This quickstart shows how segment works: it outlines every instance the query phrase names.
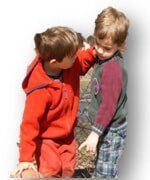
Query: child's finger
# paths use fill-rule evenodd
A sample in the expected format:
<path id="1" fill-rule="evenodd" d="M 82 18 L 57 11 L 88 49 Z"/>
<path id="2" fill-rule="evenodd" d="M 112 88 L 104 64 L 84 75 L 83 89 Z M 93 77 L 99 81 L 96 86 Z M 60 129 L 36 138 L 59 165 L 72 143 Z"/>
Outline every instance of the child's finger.
<path id="1" fill-rule="evenodd" d="M 22 176 L 22 174 L 21 173 L 17 173 L 14 178 L 21 178 Z"/>
<path id="2" fill-rule="evenodd" d="M 24 169 L 22 168 L 20 169 L 19 169 L 17 173 L 16 172 L 15 177 L 18 177 L 16 178 L 21 177 L 21 175 Z"/>
<path id="3" fill-rule="evenodd" d="M 86 146 L 86 141 L 84 142 L 80 145 L 78 149 L 79 151 L 84 147 Z"/>
<path id="4" fill-rule="evenodd" d="M 31 169 L 32 169 L 36 172 L 38 172 L 36 167 L 33 165 L 32 164 Z"/>
<path id="5" fill-rule="evenodd" d="M 96 148 L 95 147 L 91 147 L 90 151 L 91 153 L 95 153 L 96 152 Z"/>
<path id="6" fill-rule="evenodd" d="M 87 151 L 92 152 L 92 147 L 90 146 L 89 145 Z"/>
<path id="7" fill-rule="evenodd" d="M 10 174 L 11 179 L 12 178 L 18 178 L 20 176 L 21 172 L 21 170 L 17 168 Z"/>
<path id="8" fill-rule="evenodd" d="M 40 178 L 44 178 L 41 173 L 38 173 Z"/>

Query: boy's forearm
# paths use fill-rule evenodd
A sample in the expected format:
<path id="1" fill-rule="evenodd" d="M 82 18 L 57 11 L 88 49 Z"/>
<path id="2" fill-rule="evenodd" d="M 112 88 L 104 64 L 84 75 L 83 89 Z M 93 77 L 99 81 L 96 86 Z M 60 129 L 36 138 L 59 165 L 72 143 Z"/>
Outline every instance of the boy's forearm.
<path id="1" fill-rule="evenodd" d="M 95 59 L 95 55 L 94 51 L 95 53 L 94 47 L 90 47 L 92 48 L 86 50 L 80 51 L 77 53 L 77 56 L 79 60 L 81 68 L 81 72 L 80 73 L 81 75 L 85 75 L 88 70 L 95 64 L 96 58 Z"/>

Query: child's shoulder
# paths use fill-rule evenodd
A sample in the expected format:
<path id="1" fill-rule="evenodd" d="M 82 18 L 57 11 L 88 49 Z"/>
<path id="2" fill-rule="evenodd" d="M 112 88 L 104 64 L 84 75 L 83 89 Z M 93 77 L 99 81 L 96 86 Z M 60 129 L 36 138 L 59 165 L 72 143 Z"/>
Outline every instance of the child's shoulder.
<path id="1" fill-rule="evenodd" d="M 116 59 L 112 59 L 114 60 L 109 61 L 105 63 L 104 63 L 103 67 L 103 71 L 102 69 L 103 73 L 113 74 L 117 74 L 118 72 L 118 74 L 122 72 L 122 68 L 120 62 Z"/>
<path id="2" fill-rule="evenodd" d="M 107 61 L 106 64 L 105 62 L 103 67 L 106 68 L 121 68 L 119 60 L 116 58 L 111 59 L 113 60 Z"/>

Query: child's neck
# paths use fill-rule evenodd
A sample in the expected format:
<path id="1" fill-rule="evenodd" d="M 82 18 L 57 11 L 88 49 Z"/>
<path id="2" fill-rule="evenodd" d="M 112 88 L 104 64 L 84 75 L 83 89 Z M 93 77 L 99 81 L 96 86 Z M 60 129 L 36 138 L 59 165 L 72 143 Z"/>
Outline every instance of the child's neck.
<path id="1" fill-rule="evenodd" d="M 62 69 L 55 67 L 50 66 L 49 62 L 44 62 L 43 67 L 46 73 L 46 74 L 51 75 L 57 75 L 61 73 Z"/>

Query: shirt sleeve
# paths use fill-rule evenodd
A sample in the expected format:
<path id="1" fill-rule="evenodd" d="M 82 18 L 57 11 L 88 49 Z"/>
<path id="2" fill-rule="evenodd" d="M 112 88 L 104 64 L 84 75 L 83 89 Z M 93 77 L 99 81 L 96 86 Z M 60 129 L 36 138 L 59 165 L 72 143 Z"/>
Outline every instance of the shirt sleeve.
<path id="1" fill-rule="evenodd" d="M 97 132 L 100 136 L 103 132 L 107 127 L 111 121 L 116 111 L 117 107 L 118 100 L 120 96 L 122 87 L 122 72 L 119 64 L 116 63 L 118 62 L 111 62 L 103 66 L 101 77 L 102 76 L 101 80 L 100 89 L 101 96 L 101 100 L 98 111 L 94 119 L 94 123 L 92 127 L 92 130 L 96 132 Z"/>
<path id="2" fill-rule="evenodd" d="M 77 57 L 79 62 L 80 71 L 80 75 L 85 75 L 89 69 L 93 66 L 96 60 L 95 58 L 94 47 L 92 47 L 89 49 L 80 51 L 77 53 Z"/>
<path id="3" fill-rule="evenodd" d="M 20 149 L 19 147 L 20 154 L 19 161 L 22 162 L 32 162 L 34 159 L 34 155 L 36 147 L 35 141 L 40 131 L 40 127 L 39 123 L 45 112 L 47 104 L 48 104 L 48 95 L 45 89 L 40 89 L 34 91 L 28 95 L 27 96 L 26 100 L 25 105 L 22 122 L 20 128 Z"/>

